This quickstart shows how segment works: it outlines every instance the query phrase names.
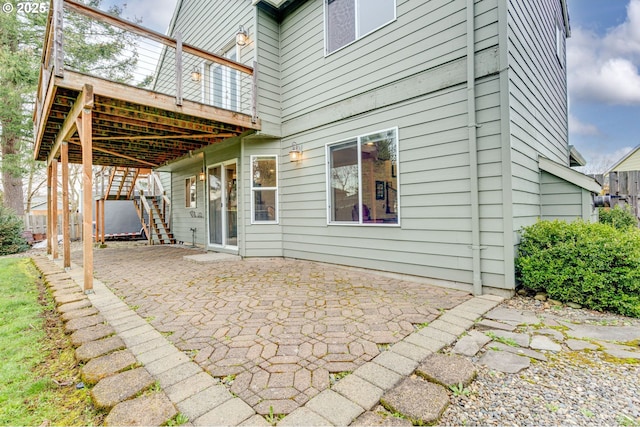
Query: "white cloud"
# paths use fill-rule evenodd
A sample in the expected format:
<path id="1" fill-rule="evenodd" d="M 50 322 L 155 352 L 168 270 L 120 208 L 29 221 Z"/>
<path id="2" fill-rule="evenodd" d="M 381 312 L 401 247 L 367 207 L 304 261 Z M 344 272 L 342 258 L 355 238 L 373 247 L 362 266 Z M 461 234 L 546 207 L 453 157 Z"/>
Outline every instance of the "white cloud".
<path id="1" fill-rule="evenodd" d="M 603 152 L 599 150 L 589 149 L 584 149 L 582 153 L 587 161 L 587 165 L 583 167 L 575 168 L 579 171 L 586 174 L 598 174 L 603 173 L 620 160 L 634 148 L 627 146 L 612 152 Z"/>
<path id="2" fill-rule="evenodd" d="M 602 102 L 614 105 L 640 105 L 640 0 L 630 0 L 627 10 L 627 18 L 623 23 L 608 30 L 604 37 L 599 37 L 594 33 L 578 27 L 573 30 L 567 46 L 568 70 L 568 80 L 570 97 L 576 100 Z"/>
<path id="3" fill-rule="evenodd" d="M 603 134 L 594 124 L 585 123 L 581 121 L 571 114 L 570 114 L 568 119 L 569 129 L 572 134 L 590 136 L 598 136 Z"/>

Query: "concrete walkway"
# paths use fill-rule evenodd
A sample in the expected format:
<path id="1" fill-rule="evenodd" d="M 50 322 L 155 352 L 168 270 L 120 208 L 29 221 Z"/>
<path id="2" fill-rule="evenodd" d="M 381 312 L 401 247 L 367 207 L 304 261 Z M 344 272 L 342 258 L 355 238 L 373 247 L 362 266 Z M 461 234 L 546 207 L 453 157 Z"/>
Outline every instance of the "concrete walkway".
<path id="1" fill-rule="evenodd" d="M 280 425 L 346 425 L 378 403 L 380 397 L 412 372 L 426 357 L 452 343 L 484 313 L 499 304 L 501 298 L 487 296 L 470 299 L 463 293 L 322 264 L 290 260 L 231 261 L 210 263 L 196 263 L 182 259 L 194 251 L 166 247 L 96 250 L 96 276 L 109 283 L 110 289 L 99 278 L 94 281 L 94 294 L 88 295 L 92 304 L 158 384 L 175 407 L 195 425 L 268 425 L 267 419 Z M 70 272 L 72 279 L 82 287 L 82 269 L 74 265 Z M 223 357 L 211 358 L 217 350 Z"/>

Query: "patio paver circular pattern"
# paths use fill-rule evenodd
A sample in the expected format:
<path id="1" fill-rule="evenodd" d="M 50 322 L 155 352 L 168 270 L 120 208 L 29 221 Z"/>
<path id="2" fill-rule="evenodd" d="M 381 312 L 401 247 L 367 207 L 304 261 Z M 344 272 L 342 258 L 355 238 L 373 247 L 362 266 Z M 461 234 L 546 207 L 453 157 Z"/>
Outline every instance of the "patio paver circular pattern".
<path id="1" fill-rule="evenodd" d="M 184 260 L 183 256 L 195 254 L 193 250 L 163 246 L 95 250 L 94 258 L 95 274 L 140 315 L 203 368 L 261 414 L 288 414 L 330 386 L 335 374 L 349 372 L 378 355 L 385 345 L 397 342 L 415 330 L 414 325 L 427 323 L 435 319 L 442 309 L 452 308 L 470 297 L 465 293 L 314 262 L 277 258 L 219 262 L 200 264 Z"/>

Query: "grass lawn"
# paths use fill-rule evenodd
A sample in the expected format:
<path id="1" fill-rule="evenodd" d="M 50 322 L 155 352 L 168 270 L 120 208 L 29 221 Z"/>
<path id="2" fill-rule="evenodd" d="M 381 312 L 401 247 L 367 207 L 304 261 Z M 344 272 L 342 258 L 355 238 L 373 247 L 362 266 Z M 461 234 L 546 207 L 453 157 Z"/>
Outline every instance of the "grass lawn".
<path id="1" fill-rule="evenodd" d="M 62 324 L 49 293 L 41 282 L 30 259 L 0 258 L 0 425 L 32 425 L 39 426 L 46 422 L 52 425 L 100 425 L 103 415 L 94 409 L 88 391 L 84 389 L 76 390 L 76 384 L 80 381 L 73 348 L 63 331 Z"/>

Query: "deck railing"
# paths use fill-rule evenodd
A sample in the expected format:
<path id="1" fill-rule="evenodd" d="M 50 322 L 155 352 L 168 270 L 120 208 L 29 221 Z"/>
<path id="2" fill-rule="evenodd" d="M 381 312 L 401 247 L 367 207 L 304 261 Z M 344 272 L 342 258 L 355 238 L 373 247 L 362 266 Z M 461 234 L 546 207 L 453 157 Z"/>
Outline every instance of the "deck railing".
<path id="1" fill-rule="evenodd" d="M 145 89 L 174 97 L 177 105 L 190 101 L 205 104 L 251 116 L 256 123 L 256 85 L 255 62 L 252 67 L 182 42 L 179 32 L 172 38 L 116 16 L 71 0 L 52 0 L 45 37 L 35 115 L 37 127 L 41 119 L 53 76 L 63 77 L 66 70 Z M 87 52 L 95 52 L 101 48 L 112 50 L 110 54 L 89 58 Z"/>

